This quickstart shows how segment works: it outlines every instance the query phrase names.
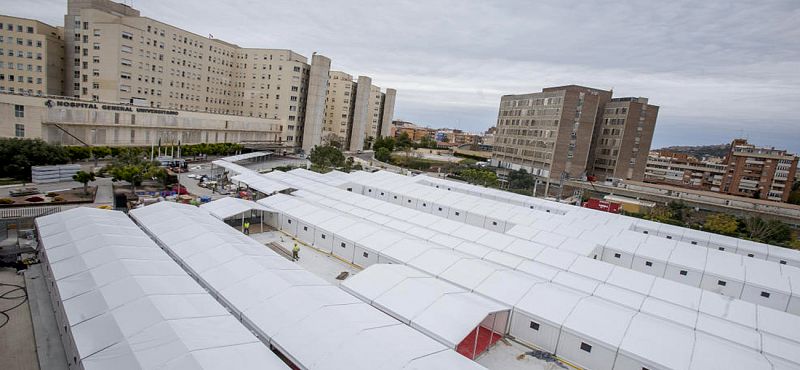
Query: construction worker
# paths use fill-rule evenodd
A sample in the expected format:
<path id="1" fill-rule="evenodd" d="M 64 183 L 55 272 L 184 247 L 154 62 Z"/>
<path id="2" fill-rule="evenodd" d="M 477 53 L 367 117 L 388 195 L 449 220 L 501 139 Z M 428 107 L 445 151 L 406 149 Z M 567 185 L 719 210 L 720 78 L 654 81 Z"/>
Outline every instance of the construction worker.
<path id="1" fill-rule="evenodd" d="M 298 244 L 294 242 L 294 246 L 292 250 L 292 260 L 295 261 L 299 260 L 299 253 L 300 249 Z"/>
<path id="2" fill-rule="evenodd" d="M 245 221 L 243 224 L 243 230 L 244 234 L 249 235 L 249 231 L 250 225 L 249 221 Z"/>

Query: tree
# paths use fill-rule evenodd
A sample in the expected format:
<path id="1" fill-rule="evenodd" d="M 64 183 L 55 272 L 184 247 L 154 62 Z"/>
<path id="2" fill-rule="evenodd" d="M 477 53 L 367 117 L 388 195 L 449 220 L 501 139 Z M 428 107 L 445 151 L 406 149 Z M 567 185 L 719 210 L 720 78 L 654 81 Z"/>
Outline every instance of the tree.
<path id="1" fill-rule="evenodd" d="M 376 139 L 372 136 L 370 136 L 364 139 L 364 148 L 368 150 L 372 148 L 373 143 L 375 140 Z"/>
<path id="2" fill-rule="evenodd" d="M 395 150 L 396 140 L 392 137 L 380 137 L 376 139 L 372 146 L 376 153 L 381 148 L 386 148 L 390 153 Z"/>
<path id="3" fill-rule="evenodd" d="M 84 194 L 88 194 L 88 183 L 95 180 L 95 176 L 94 172 L 79 171 L 71 178 L 75 181 L 83 184 L 83 188 Z"/>
<path id="4" fill-rule="evenodd" d="M 333 133 L 328 133 L 328 134 L 324 136 L 322 141 L 324 145 L 326 145 L 334 147 L 341 150 L 342 148 L 342 140 L 337 134 Z"/>
<path id="5" fill-rule="evenodd" d="M 520 169 L 515 171 L 511 171 L 508 176 L 509 188 L 512 189 L 528 189 L 532 188 L 534 181 L 530 174 L 524 169 Z"/>
<path id="6" fill-rule="evenodd" d="M 315 166 L 320 169 L 325 170 L 329 168 L 333 168 L 342 167 L 345 162 L 345 158 L 342 152 L 338 149 L 329 145 L 323 146 L 315 146 L 311 151 L 308 157 L 309 161 Z"/>
<path id="7" fill-rule="evenodd" d="M 496 186 L 498 181 L 495 173 L 491 171 L 483 169 L 467 169 L 462 171 L 460 175 L 466 181 L 473 184 L 477 184 L 489 187 L 490 186 Z"/>
<path id="8" fill-rule="evenodd" d="M 107 172 L 113 176 L 112 181 L 126 181 L 130 183 L 134 192 L 137 186 L 140 186 L 144 179 L 158 176 L 159 172 L 164 171 L 164 169 L 159 167 L 157 162 L 152 162 L 145 159 L 142 155 L 142 150 L 139 148 L 126 148 L 119 151 L 115 159 L 107 168 Z"/>
<path id="9" fill-rule="evenodd" d="M 408 148 L 412 146 L 412 142 L 410 137 L 409 136 L 406 132 L 403 132 L 397 137 L 395 147 L 402 149 L 404 148 Z"/>
<path id="10" fill-rule="evenodd" d="M 390 150 L 385 147 L 381 147 L 375 151 L 375 158 L 379 161 L 384 162 L 388 162 L 391 158 L 391 154 Z"/>
<path id="11" fill-rule="evenodd" d="M 739 221 L 733 216 L 721 213 L 717 213 L 707 217 L 704 224 L 704 229 L 708 231 L 724 235 L 735 236 L 739 227 Z"/>
<path id="12" fill-rule="evenodd" d="M 688 212 L 689 208 L 686 204 L 681 201 L 670 201 L 667 205 L 671 214 L 671 218 L 678 221 L 683 222 L 685 218 L 686 212 Z"/>
<path id="13" fill-rule="evenodd" d="M 42 140 L 36 139 L 0 138 L 0 177 L 9 177 L 22 180 L 31 180 L 31 166 L 65 164 L 70 160 L 66 149 L 60 146 L 49 144 Z"/>
<path id="14" fill-rule="evenodd" d="M 434 149 L 437 148 L 437 144 L 435 140 L 426 135 L 427 136 L 423 136 L 420 140 L 419 146 L 425 148 L 430 148 Z"/>
<path id="15" fill-rule="evenodd" d="M 745 218 L 744 227 L 748 237 L 754 240 L 766 243 L 777 244 L 783 243 L 789 241 L 791 238 L 791 230 L 787 224 L 777 220 L 772 220 L 766 221 L 758 217 L 750 217 L 746 219 Z"/>

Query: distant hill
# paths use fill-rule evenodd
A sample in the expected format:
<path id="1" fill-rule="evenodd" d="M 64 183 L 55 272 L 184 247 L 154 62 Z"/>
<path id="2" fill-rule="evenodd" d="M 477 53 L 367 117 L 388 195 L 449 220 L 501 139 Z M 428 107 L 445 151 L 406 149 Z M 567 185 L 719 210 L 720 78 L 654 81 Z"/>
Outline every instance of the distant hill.
<path id="1" fill-rule="evenodd" d="M 684 153 L 695 157 L 699 159 L 710 156 L 717 157 L 724 157 L 728 152 L 730 148 L 730 144 L 718 144 L 714 145 L 688 146 L 673 146 L 661 148 L 662 149 L 672 151 L 678 153 Z"/>

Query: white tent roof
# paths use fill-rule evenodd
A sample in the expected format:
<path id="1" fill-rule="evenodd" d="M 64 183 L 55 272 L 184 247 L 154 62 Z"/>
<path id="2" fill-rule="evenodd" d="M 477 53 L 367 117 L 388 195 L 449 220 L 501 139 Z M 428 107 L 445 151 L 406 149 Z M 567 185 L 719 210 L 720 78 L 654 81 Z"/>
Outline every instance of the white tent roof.
<path id="1" fill-rule="evenodd" d="M 771 366 L 767 359 L 760 353 L 754 350 L 729 344 L 722 339 L 714 336 L 698 332 L 696 333 L 695 344 L 690 369 L 729 369 L 734 370 L 739 369 L 743 370 L 758 369 L 770 369 Z"/>
<path id="2" fill-rule="evenodd" d="M 249 187 L 267 195 L 290 189 L 290 187 L 281 183 L 274 181 L 255 173 L 245 172 L 231 177 L 231 180 L 244 183 Z"/>
<path id="3" fill-rule="evenodd" d="M 51 262 L 51 270 L 62 272 L 55 282 L 62 304 L 72 342 L 76 345 L 81 365 L 87 369 L 128 368 L 187 368 L 226 369 L 231 365 L 219 360 L 218 354 L 236 354 L 239 369 L 287 369 L 286 365 L 242 325 L 122 213 L 90 208 L 76 208 L 37 219 L 41 245 L 46 255 L 59 250 L 60 261 Z M 78 223 L 96 229 L 97 235 L 86 237 L 71 235 L 69 226 Z M 112 232 L 113 238 L 102 238 L 104 232 Z M 105 242 L 117 239 L 121 244 Z M 116 238 L 127 235 L 126 239 Z"/>
<path id="4" fill-rule="evenodd" d="M 230 217 L 254 210 L 265 211 L 269 211 L 268 208 L 255 202 L 239 198 L 225 197 L 201 205 L 200 207 L 219 219 L 223 220 Z"/>
<path id="5" fill-rule="evenodd" d="M 494 312 L 509 310 L 508 306 L 502 305 L 404 265 L 394 265 L 378 264 L 370 267 L 342 283 L 342 287 L 388 313 L 430 335 L 450 348 L 454 348 L 490 314 Z"/>
<path id="6" fill-rule="evenodd" d="M 258 152 L 254 152 L 225 157 L 220 159 L 223 161 L 234 162 L 249 159 L 264 157 L 272 155 L 274 153 L 267 151 L 260 151 Z"/>
<path id="7" fill-rule="evenodd" d="M 646 314 L 637 314 L 631 319 L 627 332 L 620 345 L 619 350 L 621 354 L 643 361 L 654 368 L 674 369 L 678 370 L 688 369 L 691 361 L 691 355 L 694 345 L 694 333 L 692 329 Z M 657 331 L 659 335 L 653 335 Z"/>
<path id="8" fill-rule="evenodd" d="M 192 271 L 206 287 L 230 304 L 230 309 L 241 314 L 243 319 L 253 330 L 297 364 L 305 368 L 334 368 L 343 364 L 352 369 L 372 369 L 380 356 L 392 357 L 388 361 L 398 366 L 386 365 L 388 368 L 402 368 L 413 360 L 445 350 L 444 346 L 407 327 L 398 321 L 332 286 L 323 280 L 300 268 L 290 269 L 270 263 L 261 263 L 266 258 L 279 257 L 275 252 L 194 207 L 173 203 L 162 202 L 132 211 L 132 216 Z M 172 248 L 178 246 L 164 240 L 188 240 L 197 236 L 210 240 L 221 240 L 225 249 L 222 255 L 213 254 L 217 248 L 205 249 L 199 252 L 186 248 Z M 202 227 L 190 231 L 198 235 L 174 236 L 186 232 L 181 229 L 162 229 L 158 227 L 164 219 L 189 219 Z M 196 256 L 205 254 L 217 258 L 233 253 L 239 256 L 229 262 L 219 262 L 218 266 L 208 269 L 206 264 L 198 264 Z M 361 232 L 350 234 L 355 239 L 365 238 L 377 229 L 367 224 Z M 285 201 L 274 204 L 294 210 L 292 202 Z M 354 359 L 355 354 L 363 354 L 360 358 Z"/>
<path id="9" fill-rule="evenodd" d="M 621 306 L 596 297 L 587 297 L 579 302 L 572 310 L 569 315 L 563 323 L 563 328 L 582 337 L 588 337 L 607 347 L 615 349 L 619 346 L 623 339 L 629 324 L 636 311 Z"/>
<path id="10" fill-rule="evenodd" d="M 564 287 L 553 284 L 543 283 L 534 285 L 522 299 L 516 304 L 516 309 L 526 313 L 526 314 L 538 317 L 548 321 L 553 325 L 559 326 L 563 324 L 571 311 L 578 303 L 583 298 L 587 296 L 583 293 Z M 544 302 L 548 304 L 541 304 Z"/>

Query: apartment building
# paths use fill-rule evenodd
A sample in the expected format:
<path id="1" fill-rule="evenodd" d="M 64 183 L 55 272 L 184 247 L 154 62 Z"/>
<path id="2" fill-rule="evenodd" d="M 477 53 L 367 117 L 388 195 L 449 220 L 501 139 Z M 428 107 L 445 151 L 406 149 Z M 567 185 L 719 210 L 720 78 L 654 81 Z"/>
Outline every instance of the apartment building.
<path id="1" fill-rule="evenodd" d="M 579 178 L 586 175 L 589 170 L 589 157 L 592 147 L 592 139 L 595 127 L 602 116 L 603 107 L 611 98 L 612 93 L 608 91 L 573 85 L 545 88 L 542 92 L 518 95 L 504 95 L 501 100 L 497 123 L 497 131 L 491 165 L 512 170 L 523 169 L 538 176 L 557 180 L 562 177 Z"/>
<path id="2" fill-rule="evenodd" d="M 524 169 L 530 173 L 549 179 L 595 177 L 601 180 L 612 177 L 642 180 L 659 107 L 648 104 L 647 98 L 612 98 L 612 91 L 572 85 L 544 88 L 542 92 L 518 95 L 506 95 L 501 98 L 491 165 L 510 170 Z"/>
<path id="3" fill-rule="evenodd" d="M 643 181 L 659 107 L 648 104 L 648 98 L 624 97 L 622 98 L 613 98 L 603 106 L 601 121 L 596 125 L 593 137 L 589 173 L 601 180 L 608 178 L 619 178 L 637 181 Z"/>
<path id="4" fill-rule="evenodd" d="M 788 200 L 797 170 L 798 156 L 789 153 L 785 150 L 780 150 L 770 147 L 758 147 L 749 143 L 744 139 L 734 139 L 731 144 L 730 150 L 725 159 L 726 172 L 723 178 L 720 191 L 727 194 L 751 197 L 761 199 L 786 202 Z"/>
<path id="5" fill-rule="evenodd" d="M 702 161 L 683 153 L 677 153 L 665 150 L 649 152 L 644 177 L 644 182 L 677 186 L 692 189 L 718 192 L 722 183 L 722 179 L 726 172 L 726 165 L 722 163 L 706 161 Z"/>
<path id="6" fill-rule="evenodd" d="M 341 71 L 330 71 L 326 100 L 324 125 L 323 130 L 323 139 L 328 140 L 336 140 L 345 147 L 349 147 L 349 131 L 352 124 L 353 112 L 356 89 L 356 84 L 353 80 L 353 76 Z"/>
<path id="7" fill-rule="evenodd" d="M 62 95 L 64 50 L 63 29 L 51 26 L 36 20 L 0 15 L 0 92 L 18 93 L 32 95 Z"/>
<path id="8" fill-rule="evenodd" d="M 289 49 L 245 48 L 211 37 L 202 36 L 141 15 L 139 11 L 127 5 L 107 0 L 68 0 L 63 37 L 63 61 L 51 68 L 42 66 L 43 73 L 62 76 L 58 91 L 41 87 L 42 94 L 62 95 L 81 100 L 134 106 L 255 118 L 280 122 L 280 134 L 273 143 L 261 143 L 276 148 L 309 150 L 321 142 L 327 116 L 328 81 L 330 77 L 331 59 L 315 53 L 310 60 Z M 371 79 L 365 77 L 366 91 L 360 117 L 365 121 L 357 126 L 362 131 L 348 133 L 362 137 L 370 134 L 375 123 L 384 119 L 384 97 L 378 87 L 370 101 Z M 27 32 L 29 28 L 19 22 L 4 22 L 16 31 L 17 23 Z M 42 26 L 33 26 L 33 32 L 52 32 Z M 35 94 L 37 89 L 25 86 L 23 92 Z M 14 85 L 15 93 L 24 88 Z M 25 76 L 24 81 L 38 81 Z"/>
<path id="9" fill-rule="evenodd" d="M 411 122 L 401 121 L 394 121 L 393 124 L 395 127 L 395 138 L 400 136 L 405 133 L 413 141 L 419 141 L 425 137 L 431 139 L 435 138 L 436 130 L 428 127 L 421 127 Z"/>

